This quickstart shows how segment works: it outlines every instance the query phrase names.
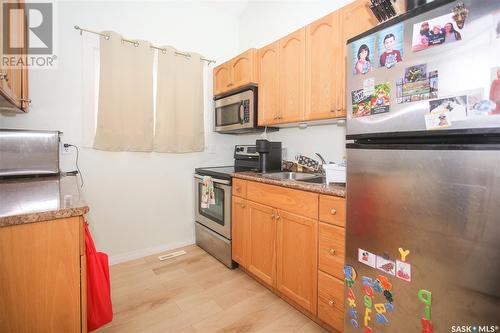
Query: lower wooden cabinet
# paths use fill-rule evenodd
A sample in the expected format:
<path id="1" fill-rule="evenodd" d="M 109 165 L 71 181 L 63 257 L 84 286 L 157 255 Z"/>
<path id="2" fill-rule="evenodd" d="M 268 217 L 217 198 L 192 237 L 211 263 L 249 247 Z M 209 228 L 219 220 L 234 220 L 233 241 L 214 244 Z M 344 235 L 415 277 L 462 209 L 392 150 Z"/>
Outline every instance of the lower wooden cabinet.
<path id="1" fill-rule="evenodd" d="M 335 226 L 320 222 L 319 225 L 319 251 L 318 255 L 319 261 L 319 269 L 339 279 L 343 279 L 343 271 L 345 256 L 345 229 L 340 227 Z"/>
<path id="2" fill-rule="evenodd" d="M 84 236 L 82 216 L 61 219 L 4 227 L 0 227 L 0 332 L 86 332 L 86 281 Z"/>
<path id="3" fill-rule="evenodd" d="M 247 201 L 248 216 L 247 239 L 247 269 L 264 282 L 270 286 L 275 286 L 276 280 L 276 259 L 275 254 L 276 232 L 276 224 L 275 217 L 276 211 L 271 207 Z"/>
<path id="4" fill-rule="evenodd" d="M 318 275 L 318 318 L 342 333 L 344 322 L 344 289 L 343 282 L 319 270 Z"/>
<path id="5" fill-rule="evenodd" d="M 340 210 L 345 206 L 345 199 L 330 197 L 324 195 L 249 181 L 235 179 L 235 183 L 246 190 L 233 194 L 232 209 L 232 258 L 248 272 L 311 318 L 324 326 L 339 332 L 343 332 L 343 277 L 345 229 L 329 223 L 344 225 L 344 214 L 331 214 L 333 208 Z M 328 223 L 318 221 L 324 214 Z M 332 217 L 325 215 L 327 210 Z"/>
<path id="6" fill-rule="evenodd" d="M 287 297 L 308 311 L 314 314 L 316 313 L 316 307 L 317 287 L 316 283 L 317 277 L 317 264 L 316 260 L 317 246 L 317 229 L 318 221 L 290 213 L 279 210 L 277 217 L 277 289 Z"/>
<path id="7" fill-rule="evenodd" d="M 246 248 L 247 244 L 246 239 L 246 231 L 248 224 L 248 219 L 247 214 L 248 210 L 246 206 L 246 200 L 237 196 L 233 195 L 232 200 L 232 259 L 238 263 L 245 268 L 247 268 L 247 261 Z"/>

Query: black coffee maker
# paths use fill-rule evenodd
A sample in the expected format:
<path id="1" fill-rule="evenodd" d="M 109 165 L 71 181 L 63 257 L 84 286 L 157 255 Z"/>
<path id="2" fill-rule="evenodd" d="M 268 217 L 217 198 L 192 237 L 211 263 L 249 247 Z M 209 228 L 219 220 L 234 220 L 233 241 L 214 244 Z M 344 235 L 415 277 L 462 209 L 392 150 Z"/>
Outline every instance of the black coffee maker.
<path id="1" fill-rule="evenodd" d="M 281 142 L 271 142 L 267 140 L 263 139 L 257 139 L 256 142 L 256 150 L 259 155 L 259 171 L 263 173 L 274 171 L 281 171 L 282 157 L 282 146 Z"/>

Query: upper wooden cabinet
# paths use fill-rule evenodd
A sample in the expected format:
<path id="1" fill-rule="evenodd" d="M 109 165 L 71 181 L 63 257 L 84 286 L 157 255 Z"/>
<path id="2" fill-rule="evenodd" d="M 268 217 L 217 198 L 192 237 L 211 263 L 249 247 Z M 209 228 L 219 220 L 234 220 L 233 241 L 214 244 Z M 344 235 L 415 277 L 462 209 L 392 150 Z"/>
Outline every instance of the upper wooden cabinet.
<path id="1" fill-rule="evenodd" d="M 344 45 L 347 40 L 360 34 L 370 29 L 378 24 L 378 23 L 368 6 L 368 1 L 362 0 L 357 0 L 353 2 L 337 11 L 341 16 L 341 22 L 343 33 L 343 37 Z"/>
<path id="2" fill-rule="evenodd" d="M 258 59 L 260 71 L 259 77 L 258 104 L 258 122 L 260 126 L 271 125 L 278 122 L 279 102 L 279 77 L 279 40 L 258 50 Z"/>
<path id="3" fill-rule="evenodd" d="M 305 71 L 305 27 L 279 40 L 279 106 L 278 119 L 280 123 L 287 123 L 300 121 L 304 119 L 305 93 L 304 89 Z"/>
<path id="4" fill-rule="evenodd" d="M 4 110 L 17 109 L 27 112 L 29 108 L 28 83 L 28 68 L 23 65 L 16 66 L 15 68 L 2 66 L 3 61 L 0 61 L 0 108 Z M 3 59 L 4 43 L 10 42 L 14 45 L 26 45 L 27 35 L 27 22 L 26 15 L 21 16 L 13 15 L 11 19 L 16 20 L 10 22 L 11 31 L 7 32 L 3 32 L 3 24 L 0 24 L 0 36 L 4 36 L 4 33 L 9 33 L 8 40 L 4 40 L 4 38 L 0 38 L 0 59 Z M 24 10 L 24 1 L 16 1 L 8 3 L 14 3 L 18 9 Z M 4 0 L 0 1 L 0 17 L 3 17 L 3 6 Z M 27 53 L 26 47 L 23 53 Z"/>
<path id="5" fill-rule="evenodd" d="M 252 48 L 227 62 L 224 63 L 214 68 L 213 77 L 214 95 L 219 95 L 251 83 L 256 84 L 258 83 L 258 53 L 257 49 Z"/>
<path id="6" fill-rule="evenodd" d="M 306 28 L 306 93 L 305 120 L 312 120 L 329 118 L 343 116 L 341 99 L 343 99 L 341 88 L 342 74 L 343 69 L 342 65 L 343 43 L 339 12 L 335 12 L 310 24 Z"/>
<path id="7" fill-rule="evenodd" d="M 259 125 L 273 125 L 342 117 L 346 116 L 346 91 L 345 87 L 346 71 L 346 40 L 376 26 L 376 21 L 369 9 L 365 0 L 357 0 L 349 5 L 324 17 L 293 33 L 259 50 L 260 75 L 259 92 Z"/>

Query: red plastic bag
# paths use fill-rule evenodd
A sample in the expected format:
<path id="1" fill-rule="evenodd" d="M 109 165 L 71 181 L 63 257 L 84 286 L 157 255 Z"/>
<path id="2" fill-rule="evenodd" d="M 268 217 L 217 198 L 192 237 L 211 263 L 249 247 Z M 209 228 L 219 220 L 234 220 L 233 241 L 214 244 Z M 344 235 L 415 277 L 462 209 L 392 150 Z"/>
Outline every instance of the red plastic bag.
<path id="1" fill-rule="evenodd" d="M 87 263 L 87 325 L 88 331 L 92 331 L 112 321 L 113 315 L 110 290 L 110 282 L 108 261 L 108 257 L 105 253 L 97 252 L 87 224 L 85 222 L 85 239 Z"/>

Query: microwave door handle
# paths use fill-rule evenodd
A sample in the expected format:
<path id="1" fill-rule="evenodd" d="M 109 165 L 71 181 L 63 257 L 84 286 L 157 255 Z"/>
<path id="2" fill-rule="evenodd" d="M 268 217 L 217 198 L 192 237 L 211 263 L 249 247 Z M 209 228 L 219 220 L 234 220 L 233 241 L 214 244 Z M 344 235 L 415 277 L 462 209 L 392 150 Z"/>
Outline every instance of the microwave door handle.
<path id="1" fill-rule="evenodd" d="M 243 124 L 244 122 L 244 105 L 243 100 L 241 103 L 240 101 L 239 113 L 240 123 Z"/>

